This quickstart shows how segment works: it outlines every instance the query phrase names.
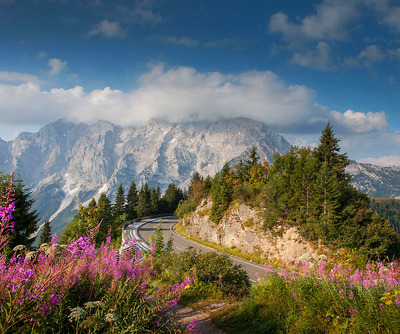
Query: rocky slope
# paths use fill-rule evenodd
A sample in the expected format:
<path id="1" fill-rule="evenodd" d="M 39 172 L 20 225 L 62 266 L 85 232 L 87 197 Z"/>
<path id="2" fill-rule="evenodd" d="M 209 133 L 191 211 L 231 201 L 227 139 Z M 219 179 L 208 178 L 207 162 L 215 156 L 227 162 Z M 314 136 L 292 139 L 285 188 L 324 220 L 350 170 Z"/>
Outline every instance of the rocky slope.
<path id="1" fill-rule="evenodd" d="M 45 126 L 36 133 L 22 133 L 13 141 L 7 142 L 0 140 L 0 167 L 6 172 L 14 170 L 22 175 L 24 182 L 33 192 L 33 196 L 36 200 L 36 206 L 43 219 L 51 218 L 53 231 L 59 234 L 75 213 L 79 203 L 87 203 L 93 197 L 98 197 L 101 192 L 106 192 L 112 200 L 120 182 L 127 188 L 133 179 L 139 186 L 146 182 L 153 186 L 159 185 L 163 190 L 172 182 L 184 188 L 195 171 L 204 176 L 213 175 L 220 170 L 225 162 L 232 162 L 247 155 L 251 148 L 255 146 L 261 158 L 271 161 L 274 153 L 285 153 L 290 146 L 283 137 L 271 131 L 262 123 L 242 118 L 211 122 L 199 122 L 176 124 L 151 119 L 144 127 L 138 128 L 131 127 L 123 128 L 103 120 L 91 125 L 73 123 L 61 120 Z"/>
<path id="2" fill-rule="evenodd" d="M 295 227 L 284 228 L 282 233 L 278 233 L 266 232 L 262 230 L 262 221 L 259 216 L 258 212 L 243 204 L 233 204 L 225 213 L 219 224 L 212 223 L 209 218 L 212 202 L 203 201 L 191 216 L 183 219 L 183 226 L 188 234 L 204 240 L 210 241 L 228 248 L 233 247 L 243 252 L 265 256 L 269 259 L 277 259 L 281 261 L 301 259 L 313 262 L 317 262 L 324 257 L 323 253 L 324 249 L 317 250 L 300 236 Z"/>
<path id="3" fill-rule="evenodd" d="M 350 175 L 351 173 L 353 179 L 352 183 L 356 188 L 372 197 L 383 198 L 400 198 L 400 167 L 387 167 L 377 166 L 369 164 L 359 163 L 352 161 L 346 170 Z"/>

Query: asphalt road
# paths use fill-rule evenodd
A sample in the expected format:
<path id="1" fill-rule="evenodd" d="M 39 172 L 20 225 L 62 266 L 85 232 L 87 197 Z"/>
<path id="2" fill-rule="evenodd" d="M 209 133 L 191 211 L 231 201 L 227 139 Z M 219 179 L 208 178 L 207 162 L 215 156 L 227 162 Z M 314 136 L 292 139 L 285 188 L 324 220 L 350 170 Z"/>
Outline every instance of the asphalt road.
<path id="1" fill-rule="evenodd" d="M 184 251 L 188 247 L 193 247 L 200 250 L 207 251 L 217 251 L 209 247 L 205 246 L 183 237 L 173 230 L 173 225 L 177 223 L 178 219 L 174 217 L 164 217 L 162 219 L 161 228 L 163 232 L 164 242 L 166 243 L 170 236 L 173 235 L 173 250 L 178 253 Z M 257 264 L 231 256 L 229 256 L 234 263 L 241 266 L 248 273 L 249 277 L 252 282 L 257 282 L 257 277 L 256 273 L 258 273 L 261 278 L 265 276 L 265 268 L 261 265 Z M 159 223 L 159 218 L 155 219 L 152 219 L 148 221 L 143 221 L 140 223 L 146 223 L 139 227 L 138 232 L 139 236 L 145 240 L 149 242 L 151 234 L 153 234 Z"/>

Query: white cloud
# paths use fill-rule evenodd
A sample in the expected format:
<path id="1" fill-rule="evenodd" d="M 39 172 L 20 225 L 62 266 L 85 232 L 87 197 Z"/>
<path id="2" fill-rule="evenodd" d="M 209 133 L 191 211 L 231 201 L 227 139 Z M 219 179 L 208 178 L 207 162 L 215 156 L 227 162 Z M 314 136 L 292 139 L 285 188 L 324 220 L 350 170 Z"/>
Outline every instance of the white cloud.
<path id="1" fill-rule="evenodd" d="M 273 15 L 270 20 L 268 27 L 270 33 L 282 34 L 285 39 L 292 43 L 299 42 L 299 39 L 326 40 L 337 40 L 342 41 L 348 38 L 347 28 L 348 24 L 359 14 L 354 1 L 338 0 L 324 0 L 321 4 L 317 5 L 315 14 L 307 16 L 303 18 L 296 18 L 300 23 L 292 23 L 285 13 L 279 12 Z"/>
<path id="2" fill-rule="evenodd" d="M 387 117 L 386 113 L 382 111 L 378 112 L 367 112 L 369 113 L 356 112 L 350 109 L 342 113 L 335 111 L 330 111 L 331 118 L 334 122 L 340 129 L 343 132 L 360 134 L 364 133 L 368 133 L 374 131 L 380 131 L 386 129 L 388 126 Z"/>
<path id="3" fill-rule="evenodd" d="M 298 52 L 294 53 L 290 63 L 292 63 L 307 67 L 319 69 L 326 70 L 332 69 L 331 49 L 328 43 L 324 42 L 319 42 L 317 45 L 315 50 L 309 50 L 302 53 Z"/>
<path id="4" fill-rule="evenodd" d="M 387 155 L 389 156 L 374 157 L 370 157 L 362 159 L 361 158 L 359 162 L 368 163 L 375 165 L 385 166 L 389 167 L 394 166 L 400 166 L 400 156 L 398 155 Z"/>
<path id="5" fill-rule="evenodd" d="M 191 39 L 187 37 L 179 37 L 171 36 L 167 36 L 162 38 L 165 42 L 172 44 L 178 45 L 182 45 L 186 46 L 191 47 L 199 45 L 199 41 L 194 39 Z"/>
<path id="6" fill-rule="evenodd" d="M 106 19 L 105 19 L 93 27 L 87 34 L 88 37 L 96 36 L 97 35 L 101 35 L 105 36 L 109 38 L 116 37 L 120 38 L 125 37 L 126 33 L 120 26 L 119 22 L 113 22 Z"/>
<path id="7" fill-rule="evenodd" d="M 47 53 L 43 50 L 41 51 L 37 54 L 37 58 L 40 59 L 44 59 L 48 57 Z"/>
<path id="8" fill-rule="evenodd" d="M 25 73 L 13 72 L 3 71 L 1 72 L 0 73 L 0 81 L 20 82 L 29 83 L 33 83 L 37 85 L 39 85 L 43 83 L 38 77 L 30 74 Z"/>
<path id="9" fill-rule="evenodd" d="M 371 113 L 362 113 L 349 110 L 344 113 L 333 111 L 316 103 L 314 91 L 303 85 L 288 85 L 272 72 L 266 71 L 252 71 L 235 74 L 224 74 L 217 72 L 198 73 L 194 68 L 182 67 L 167 69 L 162 65 L 157 65 L 138 79 L 138 89 L 127 92 L 112 89 L 108 87 L 87 92 L 80 85 L 70 89 L 54 88 L 48 91 L 42 90 L 39 84 L 31 82 L 14 85 L 0 84 L 0 116 L 4 124 L 45 124 L 60 118 L 84 122 L 93 122 L 98 119 L 104 119 L 120 125 L 142 125 L 154 116 L 174 122 L 190 121 L 194 119 L 203 120 L 212 120 L 231 117 L 246 117 L 261 121 L 278 131 L 296 135 L 308 133 L 319 133 L 329 119 L 334 125 L 337 132 L 361 134 L 384 130 L 387 126 L 386 116 L 385 112 Z"/>
<path id="10" fill-rule="evenodd" d="M 48 67 L 49 65 L 50 69 L 48 73 L 51 76 L 57 75 L 58 74 L 67 68 L 67 61 L 63 61 L 59 59 L 55 58 L 51 58 L 48 62 Z"/>
<path id="11" fill-rule="evenodd" d="M 359 54 L 357 58 L 368 66 L 369 66 L 373 63 L 377 63 L 382 61 L 385 57 L 385 55 L 381 50 L 379 46 L 375 45 L 369 45 Z"/>

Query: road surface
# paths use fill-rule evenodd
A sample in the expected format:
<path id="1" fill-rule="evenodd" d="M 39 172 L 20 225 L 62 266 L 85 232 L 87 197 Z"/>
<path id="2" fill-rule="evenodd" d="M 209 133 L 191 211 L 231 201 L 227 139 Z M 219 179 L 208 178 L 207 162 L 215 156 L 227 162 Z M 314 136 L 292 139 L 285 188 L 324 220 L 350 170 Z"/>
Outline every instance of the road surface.
<path id="1" fill-rule="evenodd" d="M 217 251 L 209 247 L 205 246 L 183 237 L 173 230 L 173 225 L 179 222 L 177 218 L 171 216 L 162 218 L 161 228 L 163 232 L 164 239 L 164 243 L 166 243 L 171 235 L 173 236 L 173 250 L 178 253 L 183 251 L 190 246 L 203 251 Z M 237 258 L 233 256 L 229 256 L 234 263 L 241 266 L 248 274 L 251 281 L 256 283 L 257 277 L 264 277 L 266 272 L 264 267 L 261 265 Z M 151 234 L 153 234 L 159 223 L 159 218 L 155 219 L 150 219 L 146 221 L 142 221 L 140 226 L 137 228 L 138 236 L 149 242 Z"/>

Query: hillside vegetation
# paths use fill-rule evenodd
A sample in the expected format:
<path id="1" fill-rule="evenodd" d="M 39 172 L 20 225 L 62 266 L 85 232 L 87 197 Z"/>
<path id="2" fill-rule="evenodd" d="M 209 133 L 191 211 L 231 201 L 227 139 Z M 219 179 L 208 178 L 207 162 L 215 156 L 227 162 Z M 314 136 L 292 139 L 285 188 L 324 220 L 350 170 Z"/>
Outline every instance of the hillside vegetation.
<path id="1" fill-rule="evenodd" d="M 370 204 L 371 210 L 375 211 L 379 214 L 388 219 L 394 228 L 397 233 L 400 233 L 400 199 L 390 199 L 372 198 Z"/>
<path id="2" fill-rule="evenodd" d="M 354 249 L 370 258 L 375 258 L 394 255 L 399 248 L 399 236 L 394 230 L 389 221 L 370 209 L 370 201 L 368 197 L 350 185 L 350 176 L 344 171 L 349 162 L 346 154 L 340 153 L 339 141 L 329 123 L 321 134 L 319 146 L 315 148 L 292 147 L 285 155 L 274 155 L 274 162 L 271 166 L 266 162 L 260 163 L 255 149 L 252 150 L 248 159 L 240 161 L 232 167 L 227 164 L 213 179 L 209 177 L 204 179 L 198 174 L 194 174 L 189 187 L 187 201 L 180 203 L 176 212 L 179 217 L 190 215 L 203 199 L 211 198 L 212 204 L 210 218 L 216 225 L 233 201 L 242 202 L 262 210 L 264 218 L 264 229 L 270 229 L 277 226 L 290 225 L 296 226 L 304 237 L 311 241 L 320 242 L 332 248 Z"/>

